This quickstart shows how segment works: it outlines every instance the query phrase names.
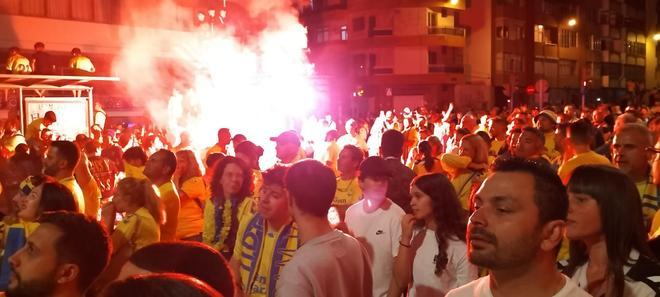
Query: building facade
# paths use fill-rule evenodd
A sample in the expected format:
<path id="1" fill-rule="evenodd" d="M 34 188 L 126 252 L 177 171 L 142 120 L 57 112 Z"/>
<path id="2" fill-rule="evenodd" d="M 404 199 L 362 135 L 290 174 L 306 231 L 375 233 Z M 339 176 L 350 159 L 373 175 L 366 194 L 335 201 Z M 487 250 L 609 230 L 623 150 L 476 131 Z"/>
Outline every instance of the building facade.
<path id="1" fill-rule="evenodd" d="M 660 10 L 655 0 L 588 0 L 580 1 L 558 0 L 495 0 L 493 4 L 493 50 L 492 55 L 494 63 L 492 83 L 499 103 L 513 96 L 515 102 L 526 102 L 536 105 L 540 98 L 544 102 L 581 104 L 582 94 L 590 105 L 600 100 L 619 104 L 624 99 L 630 99 L 639 103 L 649 103 L 641 94 L 657 88 L 660 82 L 655 35 L 658 31 L 657 21 Z M 524 94 L 527 86 L 535 86 L 540 81 L 545 81 L 539 85 L 548 93 L 542 96 L 528 96 Z"/>
<path id="2" fill-rule="evenodd" d="M 423 102 L 432 106 L 443 106 L 449 100 L 466 108 L 525 103 L 538 106 L 539 99 L 544 103 L 580 103 L 584 92 L 587 104 L 598 100 L 615 102 L 631 97 L 642 103 L 647 102 L 641 95 L 659 87 L 658 51 L 653 37 L 658 33 L 658 17 L 660 10 L 656 0 L 544 0 L 416 1 L 318 0 L 302 15 L 309 30 L 310 56 L 318 72 L 332 80 L 335 99 L 343 103 L 340 108 L 365 111 L 364 105 L 373 106 L 370 111 Z M 531 86 L 536 93 L 528 95 Z"/>
<path id="3" fill-rule="evenodd" d="M 466 29 L 458 25 L 460 17 L 465 11 L 465 1 L 359 0 L 323 0 L 314 2 L 303 13 L 303 18 L 308 30 L 310 60 L 315 64 L 317 73 L 330 80 L 332 95 L 340 114 L 365 114 L 388 108 L 402 109 L 405 105 L 412 107 L 425 103 L 435 107 L 453 99 L 455 86 L 467 83 L 465 68 Z"/>

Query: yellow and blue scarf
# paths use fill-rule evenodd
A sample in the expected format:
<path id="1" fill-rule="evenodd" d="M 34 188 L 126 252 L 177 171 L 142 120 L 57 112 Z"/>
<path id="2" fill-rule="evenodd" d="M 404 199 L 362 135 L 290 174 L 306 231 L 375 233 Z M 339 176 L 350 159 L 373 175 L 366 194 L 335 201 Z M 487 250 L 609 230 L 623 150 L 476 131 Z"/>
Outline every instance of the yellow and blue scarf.
<path id="1" fill-rule="evenodd" d="M 242 245 L 243 254 L 241 255 L 240 272 L 243 288 L 249 292 L 252 287 L 258 272 L 263 256 L 262 250 L 264 246 L 267 229 L 267 222 L 260 214 L 256 214 L 248 223 L 243 235 L 241 243 L 236 243 Z M 272 262 L 268 279 L 268 296 L 275 296 L 275 283 L 278 278 L 280 269 L 292 258 L 294 253 L 299 247 L 298 230 L 292 221 L 283 227 L 282 231 L 278 235 L 272 257 Z"/>

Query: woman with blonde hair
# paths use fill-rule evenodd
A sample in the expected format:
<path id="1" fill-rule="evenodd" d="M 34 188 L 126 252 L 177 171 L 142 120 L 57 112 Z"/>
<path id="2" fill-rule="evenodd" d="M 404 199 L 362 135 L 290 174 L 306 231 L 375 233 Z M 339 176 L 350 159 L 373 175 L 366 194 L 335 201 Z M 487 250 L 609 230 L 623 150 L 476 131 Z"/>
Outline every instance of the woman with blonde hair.
<path id="1" fill-rule="evenodd" d="M 202 242 L 202 232 L 204 223 L 203 216 L 203 209 L 204 201 L 209 197 L 207 185 L 204 180 L 200 164 L 193 151 L 187 150 L 181 150 L 176 153 L 177 164 L 177 168 L 174 175 L 174 183 L 176 184 L 180 198 L 181 204 L 177 229 L 176 234 L 176 238 L 182 240 L 195 241 Z"/>
<path id="2" fill-rule="evenodd" d="M 480 184 L 481 177 L 488 166 L 488 146 L 482 137 L 476 134 L 467 134 L 461 138 L 459 145 L 459 150 L 458 155 L 448 153 L 442 156 L 443 167 L 450 173 L 449 177 L 463 208 L 469 210 L 469 201 L 470 195 L 474 188 Z"/>
<path id="3" fill-rule="evenodd" d="M 151 183 L 147 180 L 142 180 L 134 178 L 125 178 L 118 182 L 113 200 L 102 207 L 102 220 L 111 235 L 113 250 L 109 266 L 99 278 L 98 283 L 99 288 L 116 278 L 122 266 L 135 251 L 143 247 L 160 241 L 160 229 L 165 220 L 162 204 Z M 123 219 L 115 225 L 116 213 L 123 213 Z"/>

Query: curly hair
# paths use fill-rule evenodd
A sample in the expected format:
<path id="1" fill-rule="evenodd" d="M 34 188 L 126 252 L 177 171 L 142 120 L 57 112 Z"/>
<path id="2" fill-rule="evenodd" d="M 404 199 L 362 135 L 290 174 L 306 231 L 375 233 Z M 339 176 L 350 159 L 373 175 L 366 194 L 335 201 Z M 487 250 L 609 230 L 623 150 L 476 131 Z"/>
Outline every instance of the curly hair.
<path id="1" fill-rule="evenodd" d="M 214 166 L 211 182 L 211 197 L 222 203 L 226 197 L 224 197 L 224 191 L 221 182 L 222 175 L 229 164 L 234 164 L 240 167 L 243 172 L 243 183 L 238 193 L 236 193 L 236 197 L 241 201 L 252 194 L 253 188 L 252 178 L 253 179 L 252 171 L 248 167 L 243 160 L 232 156 L 226 156 Z"/>

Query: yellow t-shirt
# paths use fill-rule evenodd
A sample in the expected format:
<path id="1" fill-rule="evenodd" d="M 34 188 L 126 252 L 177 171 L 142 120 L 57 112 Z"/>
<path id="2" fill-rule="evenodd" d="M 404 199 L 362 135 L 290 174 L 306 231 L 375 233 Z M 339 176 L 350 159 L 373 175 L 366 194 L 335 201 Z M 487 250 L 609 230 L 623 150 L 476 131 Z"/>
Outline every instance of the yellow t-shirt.
<path id="1" fill-rule="evenodd" d="M 72 192 L 73 196 L 76 201 L 78 205 L 78 211 L 82 213 L 86 210 L 86 205 L 84 195 L 82 190 L 73 176 L 59 180 L 58 182 L 63 185 L 67 188 Z"/>
<path id="2" fill-rule="evenodd" d="M 2 240 L 5 247 L 7 239 L 8 241 L 7 235 L 9 235 L 9 228 L 19 228 L 25 230 L 25 237 L 27 238 L 30 234 L 36 230 L 40 223 L 38 222 L 33 222 L 25 221 L 19 218 L 18 222 L 10 223 L 3 221 L 0 224 L 0 240 Z"/>
<path id="3" fill-rule="evenodd" d="M 85 215 L 89 216 L 93 218 L 97 218 L 99 212 L 100 204 L 100 200 L 102 196 L 100 189 L 97 184 L 96 180 L 94 178 L 90 178 L 89 182 L 81 187 L 81 188 L 85 202 L 85 207 L 84 211 Z"/>
<path id="4" fill-rule="evenodd" d="M 642 209 L 644 220 L 646 226 L 651 226 L 651 233 L 652 235 L 657 228 L 660 222 L 656 223 L 655 219 L 658 208 L 660 207 L 658 194 L 657 187 L 652 181 L 651 176 L 646 180 L 641 182 L 637 182 L 636 186 L 640 195 L 642 205 Z"/>
<path id="5" fill-rule="evenodd" d="M 165 210 L 166 216 L 166 220 L 165 224 L 161 227 L 161 241 L 174 241 L 176 238 L 176 234 L 178 223 L 178 218 L 180 210 L 181 205 L 180 200 L 178 193 L 175 188 L 173 183 L 170 181 L 163 184 L 158 187 L 159 194 Z"/>
<path id="6" fill-rule="evenodd" d="M 469 200 L 472 188 L 473 181 L 472 183 L 473 178 L 477 178 L 478 173 L 474 172 L 465 172 L 459 174 L 455 177 L 450 180 L 450 181 L 454 188 L 461 205 L 465 210 L 469 210 Z"/>
<path id="7" fill-rule="evenodd" d="M 564 184 L 566 185 L 570 179 L 573 171 L 578 167 L 584 165 L 611 165 L 610 161 L 605 157 L 593 151 L 589 151 L 589 152 L 578 154 L 570 159 L 560 166 L 558 170 L 558 174 Z"/>
<path id="8" fill-rule="evenodd" d="M 224 147 L 222 147 L 216 143 L 215 145 L 211 147 L 206 151 L 204 161 L 207 159 L 210 154 L 215 153 L 221 153 L 226 155 L 227 153 L 227 149 Z"/>
<path id="9" fill-rule="evenodd" d="M 28 60 L 25 56 L 18 54 L 16 54 L 9 57 L 6 67 L 7 70 L 15 74 L 27 74 L 32 72 L 32 67 L 31 69 L 29 58 Z"/>
<path id="10" fill-rule="evenodd" d="M 221 252 L 226 253 L 232 251 L 228 248 L 234 244 L 225 242 L 231 228 L 238 228 L 238 226 L 231 226 L 231 224 L 223 224 L 222 229 L 218 233 L 219 236 L 216 239 L 216 228 L 215 201 L 212 199 L 207 199 L 204 206 L 204 217 L 203 240 L 204 243 Z M 243 220 L 250 217 L 252 213 L 254 201 L 247 196 L 242 202 L 238 204 L 237 215 L 237 219 L 239 223 Z M 222 208 L 223 212 L 222 217 L 223 221 L 230 221 L 231 217 L 231 201 L 226 199 Z"/>
<path id="11" fill-rule="evenodd" d="M 337 186 L 335 196 L 333 200 L 332 205 L 337 206 L 348 206 L 352 205 L 358 201 L 362 196 L 362 192 L 357 177 L 352 179 L 346 180 L 339 177 L 337 179 Z"/>
<path id="12" fill-rule="evenodd" d="M 489 155 L 492 156 L 498 156 L 498 154 L 500 150 L 504 145 L 507 142 L 505 141 L 501 141 L 497 139 L 493 139 L 491 143 L 491 146 L 489 151 Z"/>
<path id="13" fill-rule="evenodd" d="M 284 225 L 280 230 L 275 230 L 266 223 L 266 234 L 263 238 L 263 241 L 259 243 L 259 239 L 252 237 L 244 237 L 249 223 L 253 220 L 254 216 L 250 216 L 240 222 L 236 238 L 233 254 L 239 260 L 241 271 L 236 272 L 240 278 L 241 289 L 245 292 L 245 296 L 256 297 L 264 297 L 269 296 L 269 291 L 275 291 L 270 286 L 272 278 L 278 279 L 279 273 L 279 269 L 273 270 L 272 264 L 278 239 L 281 233 L 288 225 Z M 293 255 L 298 245 L 298 241 L 297 232 L 290 232 L 289 237 L 294 240 L 288 244 L 289 246 L 284 246 L 284 254 Z M 278 265 L 282 266 L 290 260 L 290 256 L 283 256 Z M 244 249 L 244 239 L 246 245 L 253 247 L 251 250 Z M 249 270 L 252 265 L 254 265 L 254 271 Z M 257 249 L 256 244 L 262 244 Z"/>
<path id="14" fill-rule="evenodd" d="M 463 169 L 468 167 L 472 160 L 469 156 L 460 156 L 456 154 L 452 153 L 445 153 L 447 154 L 442 154 L 440 158 L 442 167 L 444 171 L 448 173 L 449 176 L 455 176 L 459 169 Z"/>
<path id="15" fill-rule="evenodd" d="M 34 137 L 39 138 L 42 129 L 44 128 L 43 123 L 44 118 L 38 118 L 34 120 L 26 127 L 25 135 L 25 139 L 28 140 Z"/>
<path id="16" fill-rule="evenodd" d="M 95 70 L 94 66 L 90 59 L 88 57 L 81 55 L 80 55 L 72 57 L 69 61 L 69 67 L 73 69 L 80 70 L 93 73 Z"/>
<path id="17" fill-rule="evenodd" d="M 424 161 L 418 163 L 414 165 L 413 170 L 413 172 L 417 175 L 422 175 L 432 173 L 439 173 L 444 172 L 442 165 L 442 163 L 439 159 L 435 159 L 432 167 L 430 171 L 427 171 L 425 166 L 424 165 Z"/>
<path id="18" fill-rule="evenodd" d="M 660 212 L 656 212 L 653 219 L 652 224 L 652 226 L 650 230 L 650 238 L 654 238 L 660 236 Z"/>
<path id="19" fill-rule="evenodd" d="M 259 193 L 261 187 L 263 183 L 263 176 L 261 171 L 256 169 L 253 169 L 253 187 L 254 185 L 253 193 Z"/>
<path id="20" fill-rule="evenodd" d="M 568 238 L 564 237 L 561 243 L 559 252 L 558 253 L 557 258 L 557 262 L 562 261 L 566 261 L 568 260 L 570 256 L 569 251 L 570 253 L 570 241 Z"/>
<path id="21" fill-rule="evenodd" d="M 553 132 L 549 132 L 544 134 L 545 136 L 545 145 L 546 151 L 545 155 L 547 156 L 550 161 L 552 161 L 561 156 L 561 154 L 556 148 L 555 137 L 555 133 Z"/>
<path id="22" fill-rule="evenodd" d="M 206 184 L 202 177 L 192 177 L 184 182 L 181 186 L 181 191 L 186 194 L 181 196 L 181 206 L 179 214 L 179 220 L 176 235 L 177 239 L 185 238 L 197 235 L 202 232 L 204 223 L 203 216 L 203 205 L 208 196 Z"/>
<path id="23" fill-rule="evenodd" d="M 129 177 L 134 178 L 141 180 L 144 180 L 148 178 L 143 174 L 144 169 L 144 166 L 137 167 L 129 164 L 125 161 L 124 162 L 124 167 L 125 177 Z"/>
<path id="24" fill-rule="evenodd" d="M 135 213 L 127 215 L 117 226 L 114 232 L 120 232 L 127 240 L 134 250 L 137 250 L 148 245 L 158 242 L 160 239 L 160 228 L 158 224 L 146 208 L 143 207 L 138 209 Z M 119 247 L 113 247 L 115 250 L 119 250 Z"/>

